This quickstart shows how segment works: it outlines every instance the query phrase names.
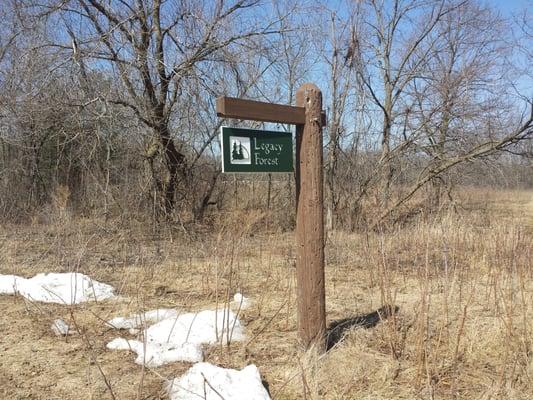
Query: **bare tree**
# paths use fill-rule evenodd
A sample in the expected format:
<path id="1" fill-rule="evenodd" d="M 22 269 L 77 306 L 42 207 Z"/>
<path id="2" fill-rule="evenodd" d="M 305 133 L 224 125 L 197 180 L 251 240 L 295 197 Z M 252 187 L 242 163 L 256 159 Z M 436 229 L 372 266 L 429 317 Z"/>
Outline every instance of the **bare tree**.
<path id="1" fill-rule="evenodd" d="M 512 152 L 519 145 L 533 139 L 533 98 L 522 95 L 514 89 L 521 76 L 513 76 L 512 55 L 515 48 L 505 33 L 510 31 L 510 27 L 489 9 L 475 4 L 461 3 L 441 20 L 436 31 L 437 54 L 427 64 L 427 70 L 414 80 L 407 91 L 416 97 L 416 106 L 410 123 L 426 134 L 419 137 L 413 147 L 413 155 L 419 159 L 419 172 L 407 191 L 380 215 L 381 219 L 390 216 L 396 208 L 403 204 L 427 183 L 438 181 L 436 196 L 440 196 L 440 185 L 445 181 L 445 173 L 458 165 L 478 160 L 496 160 L 495 156 L 504 152 Z"/>
<path id="2" fill-rule="evenodd" d="M 411 127 L 418 124 L 425 135 L 417 142 L 418 149 L 430 157 L 429 163 L 435 166 L 446 162 L 448 158 L 486 139 L 489 131 L 481 132 L 478 128 L 482 121 L 492 116 L 497 120 L 496 112 L 503 113 L 510 105 L 500 100 L 508 83 L 503 80 L 502 76 L 506 63 L 508 45 L 504 40 L 506 27 L 503 20 L 497 16 L 488 8 L 469 3 L 463 3 L 441 18 L 433 34 L 435 36 L 434 55 L 426 63 L 425 68 L 406 90 L 415 97 L 411 120 Z M 439 207 L 444 188 L 451 184 L 442 173 L 431 180 L 433 188 L 432 199 L 433 207 Z"/>
<path id="3" fill-rule="evenodd" d="M 268 101 L 290 104 L 295 102 L 295 94 L 299 86 L 309 79 L 311 69 L 316 66 L 318 59 L 315 46 L 321 41 L 318 39 L 319 31 L 316 26 L 310 27 L 307 21 L 311 18 L 316 18 L 317 7 L 305 7 L 305 2 L 295 1 L 291 2 L 275 1 L 276 13 L 280 19 L 285 15 L 290 16 L 282 20 L 283 31 L 266 55 L 272 62 L 272 67 L 269 71 L 266 81 L 261 84 L 262 92 Z M 294 204 L 294 174 L 286 174 L 286 201 L 288 205 Z M 267 185 L 267 204 L 270 204 L 272 188 L 272 175 L 269 173 Z M 289 125 L 285 125 L 281 128 L 288 132 L 293 128 Z M 270 82 L 278 82 L 271 86 Z"/>
<path id="4" fill-rule="evenodd" d="M 216 63 L 221 50 L 230 51 L 247 40 L 276 32 L 275 22 L 254 17 L 252 10 L 260 3 L 256 0 L 238 0 L 228 4 L 221 0 L 214 2 L 164 2 L 160 0 L 140 0 L 136 2 L 104 2 L 100 0 L 70 0 L 55 3 L 51 1 L 37 7 L 40 14 L 59 13 L 58 21 L 70 38 L 70 42 L 56 42 L 55 46 L 71 52 L 83 62 L 86 68 L 99 68 L 116 75 L 117 83 L 112 93 L 101 94 L 108 103 L 120 105 L 133 111 L 138 119 L 152 130 L 161 147 L 167 174 L 165 179 L 157 178 L 157 185 L 163 193 L 165 213 L 169 216 L 174 207 L 178 180 L 187 181 L 188 162 L 186 152 L 186 143 L 175 141 L 181 136 L 172 131 L 172 120 L 178 118 L 175 114 L 177 106 L 183 99 L 184 82 L 202 65 L 207 69 L 207 64 Z M 239 23 L 239 17 L 246 15 L 246 23 Z"/>
<path id="5" fill-rule="evenodd" d="M 0 27 L 0 65 L 5 58 L 9 48 L 13 43 L 16 39 L 20 32 L 20 28 L 17 26 L 16 21 L 11 14 L 10 10 L 7 3 L 2 3 L 4 4 L 0 4 L 0 17 L 4 23 Z"/>
<path id="6" fill-rule="evenodd" d="M 423 2 L 408 0 L 395 0 L 391 2 L 371 0 L 360 11 L 365 13 L 365 29 L 360 30 L 363 36 L 361 56 L 357 65 L 357 72 L 364 89 L 368 91 L 373 102 L 378 108 L 382 120 L 380 136 L 381 157 L 380 161 L 381 195 L 382 205 L 386 207 L 390 196 L 390 188 L 394 173 L 393 159 L 409 141 L 403 136 L 402 123 L 399 129 L 395 125 L 399 117 L 407 118 L 405 111 L 409 108 L 404 101 L 404 91 L 421 70 L 432 54 L 434 38 L 431 34 L 440 20 L 450 11 L 444 0 L 434 0 Z M 394 137 L 395 130 L 400 134 Z"/>
<path id="7" fill-rule="evenodd" d="M 334 229 L 336 222 L 337 209 L 339 201 L 336 181 L 339 156 L 342 141 L 347 132 L 344 122 L 345 115 L 352 96 L 354 65 L 355 61 L 360 55 L 358 32 L 354 31 L 357 25 L 348 20 L 342 20 L 335 11 L 325 11 L 330 17 L 329 30 L 325 36 L 325 47 L 323 51 L 324 62 L 327 68 L 330 78 L 329 87 L 328 122 L 327 131 L 328 135 L 327 158 L 325 167 L 327 208 L 326 213 L 326 225 L 328 230 Z"/>

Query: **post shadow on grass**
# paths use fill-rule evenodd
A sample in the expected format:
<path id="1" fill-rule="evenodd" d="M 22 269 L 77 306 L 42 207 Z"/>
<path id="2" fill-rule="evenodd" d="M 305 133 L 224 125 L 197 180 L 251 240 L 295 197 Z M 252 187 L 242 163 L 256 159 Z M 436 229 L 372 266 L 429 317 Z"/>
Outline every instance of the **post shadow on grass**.
<path id="1" fill-rule="evenodd" d="M 400 310 L 398 306 L 385 305 L 377 310 L 367 314 L 336 320 L 331 322 L 326 331 L 326 351 L 328 351 L 343 339 L 348 330 L 356 327 L 371 328 L 375 327 L 379 322 L 397 313 Z"/>

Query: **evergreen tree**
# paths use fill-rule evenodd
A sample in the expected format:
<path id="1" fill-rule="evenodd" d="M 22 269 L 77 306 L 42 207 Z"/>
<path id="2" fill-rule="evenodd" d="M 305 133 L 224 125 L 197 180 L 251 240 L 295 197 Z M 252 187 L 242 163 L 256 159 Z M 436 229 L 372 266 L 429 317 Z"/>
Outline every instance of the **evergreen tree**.
<path id="1" fill-rule="evenodd" d="M 239 156 L 238 149 L 237 151 L 237 146 L 236 142 L 233 142 L 232 156 L 232 160 L 236 160 L 240 159 Z"/>
<path id="2" fill-rule="evenodd" d="M 243 154 L 243 148 L 241 143 L 239 143 L 239 159 L 241 159 L 241 160 L 245 158 Z"/>

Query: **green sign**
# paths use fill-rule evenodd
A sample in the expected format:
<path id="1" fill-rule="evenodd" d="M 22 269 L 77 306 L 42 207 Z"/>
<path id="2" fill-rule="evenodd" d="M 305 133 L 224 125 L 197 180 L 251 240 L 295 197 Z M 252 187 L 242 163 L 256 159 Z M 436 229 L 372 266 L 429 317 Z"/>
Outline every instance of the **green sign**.
<path id="1" fill-rule="evenodd" d="M 292 134 L 288 132 L 269 131 L 226 127 L 221 127 L 221 134 L 222 160 L 222 172 L 247 172 L 251 173 L 270 172 L 293 172 L 293 155 Z"/>

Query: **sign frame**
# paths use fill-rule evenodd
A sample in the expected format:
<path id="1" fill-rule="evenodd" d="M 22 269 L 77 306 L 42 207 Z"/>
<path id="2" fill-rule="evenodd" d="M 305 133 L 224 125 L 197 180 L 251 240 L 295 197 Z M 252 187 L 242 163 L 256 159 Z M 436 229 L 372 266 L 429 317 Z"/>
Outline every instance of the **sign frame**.
<path id="1" fill-rule="evenodd" d="M 224 126 L 220 126 L 220 138 L 222 169 L 222 173 L 294 173 L 294 144 L 293 137 L 291 132 Z M 244 157 L 242 161 L 231 158 L 236 151 L 242 157 Z M 235 143 L 239 143 L 238 151 Z"/>

